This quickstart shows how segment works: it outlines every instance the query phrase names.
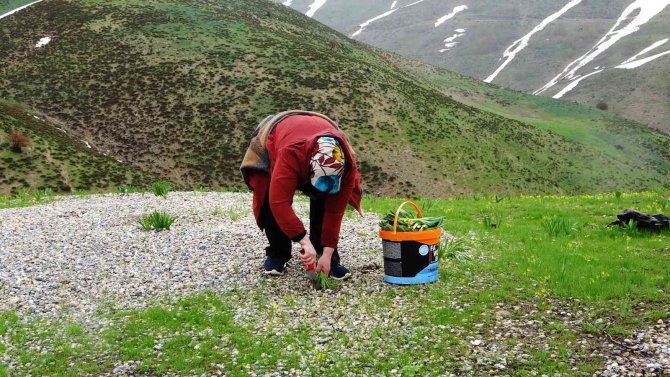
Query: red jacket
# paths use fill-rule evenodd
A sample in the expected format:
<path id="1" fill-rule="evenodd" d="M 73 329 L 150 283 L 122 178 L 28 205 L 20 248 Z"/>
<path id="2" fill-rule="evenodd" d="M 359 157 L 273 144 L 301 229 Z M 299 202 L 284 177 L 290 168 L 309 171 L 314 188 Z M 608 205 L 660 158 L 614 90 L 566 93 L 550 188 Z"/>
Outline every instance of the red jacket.
<path id="1" fill-rule="evenodd" d="M 353 152 L 346 141 L 346 135 L 325 119 L 317 116 L 299 115 L 292 115 L 278 123 L 268 137 L 266 145 L 270 158 L 270 176 L 260 172 L 250 173 L 249 182 L 253 190 L 253 208 L 257 223 L 261 226 L 259 219 L 260 211 L 269 188 L 269 202 L 271 211 L 277 223 L 287 237 L 297 242 L 307 233 L 304 225 L 292 209 L 293 197 L 300 186 L 310 183 L 310 163 L 311 153 L 318 138 L 322 136 L 330 136 L 340 140 L 345 154 L 346 169 L 340 185 L 340 190 L 337 194 L 325 196 L 322 241 L 324 247 L 337 247 L 341 223 L 348 203 L 360 212 L 361 192 L 358 173 Z"/>

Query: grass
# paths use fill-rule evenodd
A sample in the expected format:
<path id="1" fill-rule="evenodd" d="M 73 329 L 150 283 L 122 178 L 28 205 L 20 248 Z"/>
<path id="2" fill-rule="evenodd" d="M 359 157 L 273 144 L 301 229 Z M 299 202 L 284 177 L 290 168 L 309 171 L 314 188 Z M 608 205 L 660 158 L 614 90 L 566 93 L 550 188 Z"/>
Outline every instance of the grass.
<path id="1" fill-rule="evenodd" d="M 164 181 L 157 181 L 159 182 L 155 182 L 151 187 L 151 191 L 155 194 L 153 195 L 164 197 L 162 198 L 167 198 L 167 197 L 169 193 L 173 188 L 172 184 L 168 182 Z"/>
<path id="2" fill-rule="evenodd" d="M 396 287 L 389 285 L 378 291 L 333 290 L 323 293 L 276 290 L 272 286 L 282 281 L 261 282 L 257 288 L 176 298 L 136 311 L 113 311 L 99 316 L 108 324 L 102 332 L 74 323 L 45 324 L 24 319 L 10 312 L 0 315 L 0 335 L 8 334 L 9 357 L 20 361 L 11 371 L 0 363 L 0 375 L 23 374 L 65 376 L 108 371 L 111 363 L 138 360 L 140 372 L 151 374 L 177 373 L 187 375 L 210 374 L 219 370 L 230 376 L 248 375 L 248 367 L 260 373 L 276 369 L 279 361 L 285 366 L 325 375 L 335 369 L 356 374 L 391 374 L 392 369 L 403 375 L 467 374 L 466 364 L 475 375 L 489 375 L 494 365 L 476 364 L 483 355 L 473 353 L 473 339 L 483 339 L 482 353 L 489 343 L 497 343 L 500 350 L 518 346 L 529 357 L 507 359 L 508 375 L 552 374 L 592 374 L 601 361 L 591 358 L 591 352 L 609 352 L 601 348 L 609 335 L 617 340 L 667 317 L 670 303 L 670 274 L 666 267 L 670 261 L 670 233 L 659 234 L 606 227 L 622 209 L 632 208 L 651 213 L 659 212 L 667 199 L 666 192 L 651 192 L 576 196 L 547 196 L 455 198 L 451 200 L 418 200 L 426 216 L 445 216 L 445 229 L 450 234 L 440 245 L 440 281 L 426 286 Z M 360 318 L 380 318 L 374 327 L 347 333 L 333 332 L 327 342 L 319 343 L 323 330 L 315 323 L 288 326 L 288 318 L 297 315 L 297 310 L 327 310 L 332 305 L 347 305 L 355 294 L 357 305 L 346 306 L 348 315 L 334 319 L 334 326 Z M 365 198 L 363 209 L 381 214 L 397 207 L 401 199 Z M 500 326 L 497 318 L 502 315 L 520 329 L 499 340 L 490 338 Z M 505 221 L 494 229 L 482 222 L 482 213 L 505 213 Z M 41 353 L 22 346 L 32 339 L 40 339 L 50 351 Z M 379 278 L 354 271 L 360 279 Z M 282 329 L 282 336 L 270 335 L 272 329 Z M 304 349 L 312 350 L 307 360 L 301 356 Z M 568 318 L 580 319 L 580 325 L 572 324 Z M 544 224 L 560 230 L 555 232 L 547 231 Z M 420 356 L 409 350 L 425 350 Z M 343 258 L 355 258 L 355 251 Z"/>
<path id="3" fill-rule="evenodd" d="M 155 211 L 150 214 L 144 216 L 140 218 L 139 223 L 143 230 L 148 231 L 155 230 L 159 231 L 164 230 L 169 230 L 176 218 L 164 212 L 159 211 Z"/>
<path id="4" fill-rule="evenodd" d="M 573 233 L 576 229 L 576 223 L 573 222 L 567 219 L 553 218 L 549 218 L 541 220 L 541 225 L 548 234 L 553 237 L 557 237 L 563 235 L 567 236 Z"/>
<path id="5" fill-rule="evenodd" d="M 0 195 L 0 209 L 22 207 L 48 203 L 53 200 L 53 192 L 49 189 L 41 189 L 35 190 L 19 189 L 15 195 Z"/>

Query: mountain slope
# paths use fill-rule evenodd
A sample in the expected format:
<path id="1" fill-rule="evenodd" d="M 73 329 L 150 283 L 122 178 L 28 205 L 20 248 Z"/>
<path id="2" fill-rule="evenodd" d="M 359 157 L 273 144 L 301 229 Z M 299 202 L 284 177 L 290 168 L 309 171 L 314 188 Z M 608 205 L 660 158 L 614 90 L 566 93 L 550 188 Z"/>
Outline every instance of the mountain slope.
<path id="1" fill-rule="evenodd" d="M 670 132 L 670 33 L 670 0 L 620 0 L 606 1 L 564 0 L 559 2 L 547 0 L 522 0 L 510 2 L 483 0 L 474 2 L 466 0 L 373 0 L 362 2 L 350 0 L 329 0 L 314 13 L 314 18 L 358 40 L 467 75 L 521 91 L 574 100 L 593 107 L 602 100 L 608 104 L 611 111 Z M 290 5 L 303 14 L 312 0 L 294 0 Z M 622 64 L 632 59 L 644 65 Z"/>
<path id="2" fill-rule="evenodd" d="M 14 193 L 17 189 L 40 188 L 47 188 L 57 191 L 72 191 L 80 189 L 91 190 L 109 190 L 124 184 L 141 186 L 145 186 L 156 178 L 128 166 L 98 153 L 89 145 L 63 131 L 59 124 L 41 114 L 36 113 L 16 104 L 0 101 L 0 194 Z M 10 150 L 9 136 L 13 131 L 28 137 L 31 145 L 18 154 Z"/>
<path id="3" fill-rule="evenodd" d="M 500 193 L 581 192 L 652 188 L 669 183 L 670 157 L 662 153 L 669 139 L 630 123 L 602 126 L 625 142 L 627 150 L 608 150 L 562 136 L 552 131 L 457 102 L 420 77 L 409 74 L 379 54 L 279 4 L 259 0 L 203 1 L 79 1 L 45 0 L 0 21 L 0 96 L 16 99 L 60 121 L 67 132 L 96 146 L 100 151 L 144 171 L 165 177 L 185 187 L 199 185 L 241 187 L 238 164 L 255 124 L 267 114 L 291 108 L 303 108 L 323 112 L 337 120 L 350 135 L 358 155 L 367 191 L 388 194 L 442 196 L 475 192 Z M 48 44 L 38 47 L 38 42 L 50 37 Z"/>

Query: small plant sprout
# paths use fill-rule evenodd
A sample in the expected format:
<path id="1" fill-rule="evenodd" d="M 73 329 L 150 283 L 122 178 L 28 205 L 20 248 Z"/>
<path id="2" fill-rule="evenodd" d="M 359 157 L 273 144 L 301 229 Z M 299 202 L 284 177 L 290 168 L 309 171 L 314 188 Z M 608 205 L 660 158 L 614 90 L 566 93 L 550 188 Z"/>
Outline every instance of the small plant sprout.
<path id="1" fill-rule="evenodd" d="M 164 181 L 157 181 L 159 182 L 155 182 L 152 186 L 152 191 L 156 196 L 160 196 L 166 198 L 173 187 L 171 183 Z"/>
<path id="2" fill-rule="evenodd" d="M 541 224 L 549 236 L 553 237 L 557 237 L 563 235 L 567 236 L 573 233 L 577 228 L 577 224 L 566 219 L 559 218 L 553 217 L 555 218 L 548 218 L 542 220 Z"/>
<path id="3" fill-rule="evenodd" d="M 164 212 L 155 211 L 150 214 L 144 216 L 138 221 L 143 230 L 148 231 L 153 229 L 158 231 L 163 230 L 170 230 L 171 225 L 174 223 L 175 219 L 176 218 Z"/>
<path id="4" fill-rule="evenodd" d="M 504 220 L 504 216 L 500 213 L 496 213 L 494 214 L 485 214 L 482 221 L 483 225 L 487 228 L 495 229 L 501 227 L 502 224 Z"/>
<path id="5" fill-rule="evenodd" d="M 30 194 L 28 190 L 26 189 L 18 189 L 16 194 L 15 197 L 18 201 L 25 202 L 29 200 Z"/>
<path id="6" fill-rule="evenodd" d="M 333 280 L 327 276 L 325 274 L 322 270 L 316 274 L 314 284 L 316 289 L 324 290 L 331 289 L 335 288 L 335 284 Z"/>
<path id="7" fill-rule="evenodd" d="M 471 259 L 470 255 L 466 252 L 466 244 L 465 239 L 443 236 L 439 243 L 438 250 L 438 254 L 440 258 L 444 258 L 455 259 L 459 261 L 462 261 Z"/>
<path id="8" fill-rule="evenodd" d="M 52 194 L 52 192 L 50 189 L 46 188 L 47 189 L 39 189 L 33 192 L 33 196 L 36 202 L 41 202 L 50 198 Z"/>

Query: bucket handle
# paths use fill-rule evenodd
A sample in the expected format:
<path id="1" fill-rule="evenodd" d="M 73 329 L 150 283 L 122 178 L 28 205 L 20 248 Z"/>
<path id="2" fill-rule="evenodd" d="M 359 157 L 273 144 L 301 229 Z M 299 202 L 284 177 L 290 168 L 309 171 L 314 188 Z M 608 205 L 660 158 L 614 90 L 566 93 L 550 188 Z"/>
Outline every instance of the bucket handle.
<path id="1" fill-rule="evenodd" d="M 410 201 L 405 201 L 400 205 L 396 211 L 394 220 L 393 233 L 393 234 L 397 234 L 397 228 L 399 215 L 401 208 L 407 204 L 410 204 L 416 211 L 420 219 L 421 218 L 423 217 L 422 213 L 420 209 L 414 202 Z"/>

